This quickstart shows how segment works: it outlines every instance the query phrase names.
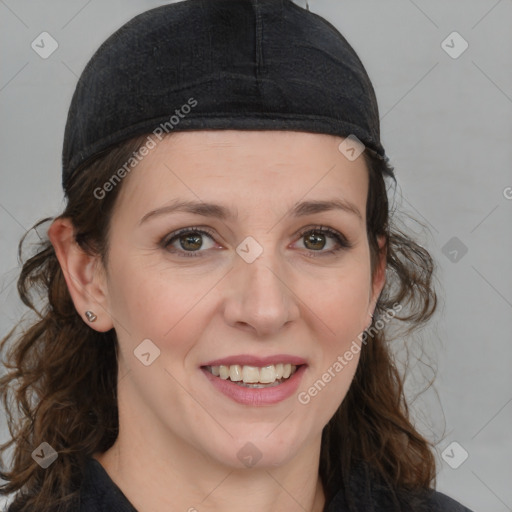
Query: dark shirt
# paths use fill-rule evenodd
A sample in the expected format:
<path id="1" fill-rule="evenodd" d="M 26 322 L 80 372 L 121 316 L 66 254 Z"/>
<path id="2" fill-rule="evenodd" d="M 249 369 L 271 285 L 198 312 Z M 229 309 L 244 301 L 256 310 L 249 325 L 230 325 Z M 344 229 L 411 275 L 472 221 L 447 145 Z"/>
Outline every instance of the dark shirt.
<path id="1" fill-rule="evenodd" d="M 427 491 L 421 496 L 406 496 L 402 498 L 406 504 L 401 506 L 393 502 L 385 487 L 381 487 L 371 482 L 364 476 L 357 476 L 353 488 L 358 491 L 355 505 L 357 512 L 471 512 L 470 510 L 454 500 L 443 494 L 435 491 Z M 88 462 L 81 492 L 81 503 L 80 512 L 137 512 L 119 488 L 111 479 L 102 466 L 97 460 L 91 458 Z M 344 497 L 344 493 L 340 490 L 325 508 L 323 512 L 350 512 Z"/>
<path id="2" fill-rule="evenodd" d="M 368 477 L 368 473 L 360 472 L 351 482 L 351 487 L 356 500 L 350 509 L 345 499 L 344 493 L 340 490 L 324 508 L 324 512 L 468 512 L 472 511 L 445 495 L 436 491 L 426 491 L 420 494 L 399 494 L 399 499 L 385 487 L 377 484 Z M 121 490 L 112 480 L 101 464 L 96 459 L 90 458 L 87 462 L 80 492 L 80 508 L 68 512 L 138 512 L 128 500 Z M 12 512 L 13 508 L 7 511 Z"/>

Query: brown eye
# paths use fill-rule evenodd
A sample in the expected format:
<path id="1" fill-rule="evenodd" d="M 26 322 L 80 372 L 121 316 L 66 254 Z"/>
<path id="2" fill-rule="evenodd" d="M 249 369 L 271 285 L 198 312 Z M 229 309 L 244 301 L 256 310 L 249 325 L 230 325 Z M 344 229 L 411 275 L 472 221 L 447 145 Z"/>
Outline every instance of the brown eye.
<path id="1" fill-rule="evenodd" d="M 181 256 L 191 257 L 202 256 L 205 251 L 208 247 L 204 250 L 200 251 L 204 244 L 204 237 L 206 237 L 213 241 L 213 233 L 205 229 L 193 228 L 185 228 L 173 233 L 161 241 L 161 246 L 165 249 L 172 253 L 175 253 Z"/>
<path id="2" fill-rule="evenodd" d="M 315 250 L 319 250 L 323 249 L 326 243 L 325 238 L 326 238 L 324 234 L 316 232 L 313 232 L 306 234 L 304 238 L 306 242 L 304 243 L 307 247 Z"/>
<path id="3" fill-rule="evenodd" d="M 202 238 L 200 234 L 196 234 L 194 235 L 182 235 L 178 238 L 180 245 L 184 250 L 191 251 L 195 250 L 200 249 L 203 243 Z"/>
<path id="4" fill-rule="evenodd" d="M 310 228 L 302 231 L 300 235 L 304 240 L 304 245 L 309 252 L 311 256 L 318 256 L 331 255 L 341 250 L 350 248 L 352 245 L 342 234 L 337 231 L 327 227 L 319 226 L 312 229 Z M 323 250 L 326 246 L 329 240 L 335 241 L 335 248 L 328 250 Z"/>

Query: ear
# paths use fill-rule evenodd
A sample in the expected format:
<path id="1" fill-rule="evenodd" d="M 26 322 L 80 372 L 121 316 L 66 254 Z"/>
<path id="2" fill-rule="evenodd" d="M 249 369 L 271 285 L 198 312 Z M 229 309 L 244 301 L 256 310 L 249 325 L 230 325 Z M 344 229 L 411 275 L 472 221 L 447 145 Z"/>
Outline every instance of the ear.
<path id="1" fill-rule="evenodd" d="M 109 311 L 105 272 L 99 256 L 92 256 L 83 251 L 75 240 L 74 227 L 69 218 L 56 218 L 48 230 L 48 235 L 56 253 L 59 262 L 70 294 L 76 309 L 87 325 L 100 332 L 105 332 L 114 327 Z M 85 315 L 85 311 L 92 311 L 97 317 L 94 322 L 90 322 Z"/>
<path id="2" fill-rule="evenodd" d="M 373 275 L 372 290 L 370 301 L 370 308 L 369 313 L 373 314 L 378 300 L 386 281 L 386 269 L 387 265 L 386 248 L 386 237 L 382 235 L 378 237 L 379 254 L 378 257 L 378 261 Z"/>

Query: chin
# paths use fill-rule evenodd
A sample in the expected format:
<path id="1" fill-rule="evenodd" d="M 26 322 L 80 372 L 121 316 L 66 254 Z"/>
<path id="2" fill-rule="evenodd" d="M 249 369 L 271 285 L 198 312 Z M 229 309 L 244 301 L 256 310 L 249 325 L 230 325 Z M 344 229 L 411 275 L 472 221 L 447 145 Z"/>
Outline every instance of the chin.
<path id="1" fill-rule="evenodd" d="M 301 445 L 301 440 L 292 438 L 288 429 L 280 434 L 272 433 L 272 429 L 276 429 L 276 423 L 270 427 L 254 429 L 254 423 L 253 428 L 244 433 L 236 434 L 232 431 L 233 437 L 226 440 L 223 451 L 217 452 L 214 456 L 218 461 L 225 465 L 235 469 L 246 468 L 255 468 L 259 469 L 279 467 L 291 462 L 300 450 Z"/>

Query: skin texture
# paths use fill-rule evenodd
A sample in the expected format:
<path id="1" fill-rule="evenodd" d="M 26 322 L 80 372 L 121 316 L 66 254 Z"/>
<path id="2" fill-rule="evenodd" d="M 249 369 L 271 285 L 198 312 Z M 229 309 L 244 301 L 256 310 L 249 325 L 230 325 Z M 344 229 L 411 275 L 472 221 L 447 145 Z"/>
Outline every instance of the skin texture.
<path id="1" fill-rule="evenodd" d="M 111 220 L 109 261 L 105 270 L 97 258 L 85 255 L 73 241 L 68 219 L 55 220 L 49 232 L 77 310 L 91 328 L 104 332 L 114 327 L 119 341 L 119 370 L 118 389 L 120 433 L 112 449 L 95 457 L 139 512 L 176 510 L 191 511 L 322 511 L 325 501 L 318 469 L 322 430 L 345 397 L 360 358 L 357 353 L 307 405 L 298 401 L 298 394 L 307 391 L 346 351 L 368 325 L 386 276 L 383 258 L 372 279 L 365 218 L 368 176 L 363 157 L 350 161 L 337 149 L 343 138 L 295 131 L 184 131 L 165 138 L 126 177 Z M 237 354 L 264 356 L 287 353 L 305 358 L 308 365 L 296 394 L 276 404 L 256 406 L 238 404 L 215 389 L 198 368 L 207 361 Z M 143 215 L 176 199 L 219 203 L 235 210 L 237 217 L 223 220 L 182 212 L 155 216 L 140 224 Z M 353 204 L 362 215 L 336 209 L 295 218 L 285 216 L 298 201 L 342 199 Z M 200 247 L 184 235 L 165 248 L 159 242 L 180 228 L 210 228 L 214 239 L 202 234 Z M 317 242 L 300 230 L 327 226 L 343 234 L 353 247 L 326 254 L 339 246 L 335 239 L 317 232 Z M 264 249 L 256 260 L 248 264 L 235 249 L 249 235 Z M 161 354 L 147 367 L 133 353 L 144 339 L 151 339 Z M 236 455 L 248 441 L 255 445 L 262 457 L 254 467 L 245 467 Z M 86 321 L 85 310 L 92 310 L 98 317 L 94 324 Z M 197 257 L 187 257 L 185 247 L 193 246 Z"/>

